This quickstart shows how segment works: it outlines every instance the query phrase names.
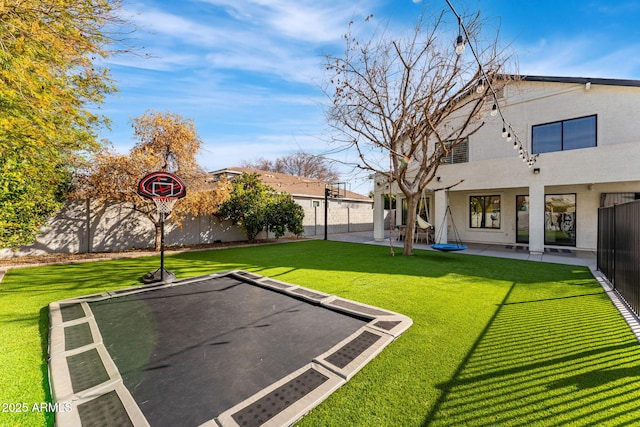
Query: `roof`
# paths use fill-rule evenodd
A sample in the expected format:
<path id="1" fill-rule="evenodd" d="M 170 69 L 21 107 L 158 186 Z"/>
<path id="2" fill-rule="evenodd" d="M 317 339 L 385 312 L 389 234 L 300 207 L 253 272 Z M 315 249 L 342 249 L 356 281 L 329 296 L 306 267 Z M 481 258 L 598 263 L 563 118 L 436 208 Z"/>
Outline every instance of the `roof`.
<path id="1" fill-rule="evenodd" d="M 239 167 L 230 167 L 225 169 L 209 172 L 213 175 L 239 175 L 243 173 L 254 173 L 259 174 L 263 183 L 272 187 L 277 191 L 291 194 L 293 196 L 303 197 L 324 198 L 325 192 L 325 188 L 331 186 L 331 183 L 312 178 L 302 177 L 275 172 Z M 372 201 L 372 199 L 366 196 L 350 191 L 346 190 L 344 199 L 363 201 Z"/>
<path id="2" fill-rule="evenodd" d="M 534 82 L 568 83 L 579 84 L 585 84 L 590 83 L 596 85 L 621 86 L 632 87 L 640 87 L 640 80 L 622 79 L 599 78 L 583 77 L 542 76 L 535 76 L 523 75 L 519 76 L 522 80 Z"/>

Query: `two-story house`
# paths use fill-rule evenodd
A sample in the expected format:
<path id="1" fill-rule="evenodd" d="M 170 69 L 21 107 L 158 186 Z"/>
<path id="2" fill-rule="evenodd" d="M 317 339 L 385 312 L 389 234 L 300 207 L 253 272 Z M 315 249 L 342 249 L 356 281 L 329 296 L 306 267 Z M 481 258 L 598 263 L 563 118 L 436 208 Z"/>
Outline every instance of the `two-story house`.
<path id="1" fill-rule="evenodd" d="M 504 118 L 519 141 L 502 136 L 505 123 L 501 117 L 485 112 L 483 127 L 454 150 L 447 162 L 439 167 L 436 179 L 428 187 L 435 190 L 465 180 L 447 191 L 426 191 L 424 196 L 431 223 L 437 228 L 436 233 L 444 241 L 451 237 L 452 220 L 462 242 L 525 246 L 533 253 L 543 252 L 546 248 L 588 250 L 596 250 L 598 208 L 640 198 L 640 80 L 564 77 L 524 76 L 519 80 L 510 83 L 501 91 L 498 101 Z M 384 186 L 374 186 L 374 239 L 384 239 L 384 219 L 383 202 Z M 529 153 L 538 155 L 535 164 L 531 165 L 522 160 L 519 144 Z M 406 216 L 397 212 L 395 225 L 401 225 Z M 451 209 L 450 217 L 444 215 L 448 205 Z"/>

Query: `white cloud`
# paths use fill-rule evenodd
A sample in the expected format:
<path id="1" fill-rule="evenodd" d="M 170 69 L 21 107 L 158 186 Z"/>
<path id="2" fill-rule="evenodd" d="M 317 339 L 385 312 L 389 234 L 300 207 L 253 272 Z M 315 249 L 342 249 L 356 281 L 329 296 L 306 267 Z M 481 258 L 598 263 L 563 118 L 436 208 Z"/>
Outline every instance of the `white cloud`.
<path id="1" fill-rule="evenodd" d="M 111 63 L 156 70 L 174 70 L 192 66 L 199 68 L 240 70 L 277 75 L 285 81 L 311 83 L 322 70 L 322 54 L 328 44 L 339 42 L 340 33 L 344 31 L 350 14 L 344 6 L 332 6 L 306 5 L 287 1 L 265 2 L 231 2 L 223 0 L 212 0 L 207 3 L 228 9 L 236 17 L 235 21 L 223 20 L 214 16 L 196 16 L 184 17 L 154 9 L 140 9 L 133 15 L 141 36 L 147 34 L 145 52 L 151 55 L 150 59 L 133 58 L 111 59 Z"/>
<path id="2" fill-rule="evenodd" d="M 319 43 L 333 42 L 338 39 L 344 31 L 346 23 L 355 16 L 364 16 L 370 12 L 362 2 L 326 1 L 319 2 L 314 0 L 251 0 L 239 2 L 235 0 L 201 0 L 205 3 L 221 7 L 228 11 L 234 18 L 251 26 L 263 27 L 268 38 L 274 35 L 283 36 L 300 41 Z"/>
<path id="3" fill-rule="evenodd" d="M 148 51 L 146 55 L 120 55 L 109 58 L 106 62 L 107 66 L 118 66 L 142 69 L 146 70 L 165 71 L 169 71 L 190 66 L 198 63 L 200 60 L 199 56 L 192 54 L 185 54 L 173 53 L 166 51 L 161 54 Z"/>
<path id="4" fill-rule="evenodd" d="M 519 63 L 519 72 L 523 74 L 538 75 L 614 78 L 636 78 L 640 71 L 640 59 L 637 55 L 640 44 L 622 45 L 616 50 L 609 50 L 610 43 L 605 48 L 597 42 L 598 38 L 595 34 L 590 36 L 579 36 L 568 39 L 540 39 L 537 44 L 516 47 Z"/>

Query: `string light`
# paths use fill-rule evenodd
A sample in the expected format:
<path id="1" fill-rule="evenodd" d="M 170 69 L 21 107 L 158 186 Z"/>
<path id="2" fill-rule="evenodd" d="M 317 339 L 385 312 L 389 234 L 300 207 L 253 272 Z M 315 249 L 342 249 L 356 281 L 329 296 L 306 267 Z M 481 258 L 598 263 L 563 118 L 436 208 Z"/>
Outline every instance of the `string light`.
<path id="1" fill-rule="evenodd" d="M 460 16 L 456 14 L 458 18 L 459 35 L 458 36 L 456 40 L 456 44 L 455 51 L 458 56 L 459 56 L 464 52 L 465 48 L 465 41 L 463 36 L 462 33 L 464 29 L 462 24 L 462 20 Z"/>
<path id="2" fill-rule="evenodd" d="M 464 51 L 465 49 L 465 45 L 463 36 L 460 34 L 459 34 L 456 40 L 456 46 L 455 51 L 457 55 L 461 55 Z"/>
<path id="3" fill-rule="evenodd" d="M 520 156 L 531 168 L 536 162 L 539 154 L 531 155 L 525 150 L 517 135 L 506 121 L 498 102 L 498 97 L 489 80 L 479 58 L 470 42 L 470 49 L 479 67 L 482 77 L 479 81 L 475 91 L 479 94 L 485 93 L 485 81 L 494 99 L 494 103 L 491 112 L 491 116 L 497 116 L 499 113 L 503 122 L 502 137 L 509 141 L 514 140 L 514 149 L 520 147 Z M 456 40 L 456 46 L 455 51 L 457 55 L 461 55 L 464 51 L 465 47 L 465 39 L 469 41 L 469 36 L 460 16 L 455 9 L 449 0 L 445 0 L 451 10 L 458 20 L 459 34 Z M 509 131 L 506 130 L 508 125 Z"/>

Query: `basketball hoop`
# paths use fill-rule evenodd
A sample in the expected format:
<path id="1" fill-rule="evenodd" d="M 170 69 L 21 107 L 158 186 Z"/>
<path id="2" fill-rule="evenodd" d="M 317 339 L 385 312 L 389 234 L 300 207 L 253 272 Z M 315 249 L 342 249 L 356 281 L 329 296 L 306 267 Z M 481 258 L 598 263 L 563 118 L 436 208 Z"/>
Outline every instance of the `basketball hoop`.
<path id="1" fill-rule="evenodd" d="M 176 176 L 170 173 L 162 171 L 149 173 L 139 181 L 137 191 L 140 196 L 151 199 L 156 206 L 160 221 L 161 239 L 160 269 L 154 272 L 150 272 L 142 277 L 143 283 L 165 282 L 165 277 L 168 282 L 175 280 L 175 275 L 164 269 L 164 232 L 165 216 L 171 212 L 176 201 L 186 196 L 186 188 L 184 183 Z"/>
<path id="2" fill-rule="evenodd" d="M 156 206 L 159 215 L 167 215 L 171 213 L 175 203 L 178 199 L 174 197 L 161 196 L 157 196 L 152 198 L 152 199 Z"/>

